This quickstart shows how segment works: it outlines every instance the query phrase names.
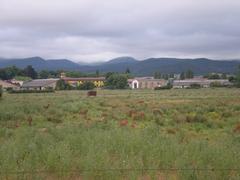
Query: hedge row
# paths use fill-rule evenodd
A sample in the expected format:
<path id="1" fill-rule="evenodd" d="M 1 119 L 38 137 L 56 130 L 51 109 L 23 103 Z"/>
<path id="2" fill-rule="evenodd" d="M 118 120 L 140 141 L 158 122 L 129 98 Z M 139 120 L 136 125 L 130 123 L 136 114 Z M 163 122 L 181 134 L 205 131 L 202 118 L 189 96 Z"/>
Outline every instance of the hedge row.
<path id="1" fill-rule="evenodd" d="M 13 90 L 7 91 L 12 94 L 23 93 L 54 93 L 55 91 L 51 89 L 47 90 Z"/>

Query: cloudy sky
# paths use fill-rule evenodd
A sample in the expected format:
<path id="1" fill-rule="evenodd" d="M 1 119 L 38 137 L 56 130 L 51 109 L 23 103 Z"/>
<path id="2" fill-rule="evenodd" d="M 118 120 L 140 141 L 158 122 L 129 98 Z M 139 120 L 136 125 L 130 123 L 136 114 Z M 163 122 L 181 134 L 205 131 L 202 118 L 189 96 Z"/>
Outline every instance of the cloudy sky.
<path id="1" fill-rule="evenodd" d="M 139 59 L 151 57 L 186 57 L 190 58 L 201 57 L 205 57 L 219 59 L 240 59 L 240 0 L 0 0 L 0 57 L 20 57 L 40 56 L 44 58 L 67 58 L 76 61 L 83 61 L 87 62 L 102 61 L 121 56 L 132 56 Z"/>

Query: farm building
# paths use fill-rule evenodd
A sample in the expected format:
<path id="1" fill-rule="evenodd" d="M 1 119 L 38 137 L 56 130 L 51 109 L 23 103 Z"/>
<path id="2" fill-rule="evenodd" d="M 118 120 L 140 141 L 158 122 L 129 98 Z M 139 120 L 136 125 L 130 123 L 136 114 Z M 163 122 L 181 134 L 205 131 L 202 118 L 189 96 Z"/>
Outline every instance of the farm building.
<path id="1" fill-rule="evenodd" d="M 24 82 L 22 86 L 21 87 L 22 89 L 31 90 L 43 90 L 51 88 L 51 89 L 55 89 L 56 87 L 57 81 L 60 79 L 35 79 L 37 80 L 33 80 Z"/>
<path id="2" fill-rule="evenodd" d="M 3 89 L 18 89 L 19 87 L 19 86 L 10 82 L 6 81 L 0 80 L 0 87 L 1 85 Z"/>
<path id="3" fill-rule="evenodd" d="M 140 78 L 129 79 L 128 82 L 130 88 L 135 89 L 153 89 L 157 87 L 167 86 L 165 85 L 167 85 L 167 81 L 163 79 L 155 79 L 152 77 L 138 77 Z"/>
<path id="4" fill-rule="evenodd" d="M 105 82 L 105 77 L 88 77 L 76 78 L 62 77 L 61 79 L 65 81 L 65 83 L 67 83 L 72 86 L 75 87 L 76 87 L 84 83 L 85 82 L 92 82 L 95 86 L 96 87 L 103 87 Z"/>
<path id="5" fill-rule="evenodd" d="M 226 86 L 233 85 L 226 79 L 220 79 L 212 80 L 201 78 L 197 78 L 195 79 L 178 80 L 174 80 L 173 83 L 173 88 L 189 88 L 193 85 L 199 85 L 199 86 L 204 88 L 208 88 L 212 85 L 210 84 L 216 83 L 222 86 Z"/>

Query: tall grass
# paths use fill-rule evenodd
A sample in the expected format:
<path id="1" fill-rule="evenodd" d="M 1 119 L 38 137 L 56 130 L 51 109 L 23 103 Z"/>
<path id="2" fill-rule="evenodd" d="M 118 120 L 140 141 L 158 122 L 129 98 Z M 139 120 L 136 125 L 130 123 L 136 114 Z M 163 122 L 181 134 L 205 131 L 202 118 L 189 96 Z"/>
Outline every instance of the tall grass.
<path id="1" fill-rule="evenodd" d="M 233 89 L 204 90 L 174 90 L 161 92 L 147 91 L 98 91 L 99 96 L 94 98 L 87 98 L 85 92 L 57 92 L 53 94 L 39 94 L 35 95 L 29 94 L 10 95 L 6 94 L 0 102 L 0 179 L 127 179 L 240 179 L 240 134 L 234 130 L 240 119 L 239 98 L 240 92 Z M 123 120 L 129 122 L 125 127 L 118 124 Z M 33 120 L 29 124 L 29 118 Z"/>

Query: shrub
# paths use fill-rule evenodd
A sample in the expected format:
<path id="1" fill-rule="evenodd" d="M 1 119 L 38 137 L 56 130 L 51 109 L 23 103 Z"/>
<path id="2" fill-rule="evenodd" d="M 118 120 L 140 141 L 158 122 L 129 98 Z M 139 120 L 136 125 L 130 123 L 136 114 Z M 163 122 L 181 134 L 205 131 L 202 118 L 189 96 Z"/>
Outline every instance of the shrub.
<path id="1" fill-rule="evenodd" d="M 23 93 L 51 93 L 56 92 L 52 89 L 47 89 L 45 90 L 10 90 L 9 93 L 13 94 L 17 94 L 20 93 L 18 94 Z"/>
<path id="2" fill-rule="evenodd" d="M 6 91 L 8 91 L 8 92 L 13 90 L 13 88 L 12 87 L 8 87 L 7 86 Z"/>
<path id="3" fill-rule="evenodd" d="M 86 82 L 82 83 L 79 87 L 78 85 L 77 89 L 82 90 L 91 90 L 95 88 L 95 87 L 94 83 L 90 82 Z"/>
<path id="4" fill-rule="evenodd" d="M 3 93 L 3 89 L 1 85 L 0 86 L 0 98 L 1 98 Z"/>
<path id="5" fill-rule="evenodd" d="M 172 89 L 172 85 L 171 84 L 167 84 L 169 85 L 159 87 L 155 87 L 154 90 L 165 90 Z"/>
<path id="6" fill-rule="evenodd" d="M 57 81 L 56 88 L 58 90 L 65 90 L 67 85 L 66 85 L 65 81 L 61 79 L 62 80 Z"/>
<path id="7" fill-rule="evenodd" d="M 219 82 L 215 81 L 215 82 L 210 83 L 210 87 L 226 87 L 226 85 L 224 85 Z"/>
<path id="8" fill-rule="evenodd" d="M 174 117 L 174 120 L 178 123 L 182 123 L 186 122 L 186 116 L 184 114 L 178 113 L 180 114 L 176 114 Z"/>
<path id="9" fill-rule="evenodd" d="M 199 113 L 195 114 L 196 113 L 189 113 L 186 117 L 186 121 L 190 123 L 202 123 L 207 121 L 207 118 L 203 115 Z"/>
<path id="10" fill-rule="evenodd" d="M 196 84 L 194 83 L 190 85 L 190 88 L 193 89 L 197 89 L 201 88 L 201 85 L 200 84 Z"/>
<path id="11" fill-rule="evenodd" d="M 128 86 L 127 76 L 122 74 L 112 74 L 108 76 L 106 80 L 106 88 L 111 89 L 126 89 Z"/>

